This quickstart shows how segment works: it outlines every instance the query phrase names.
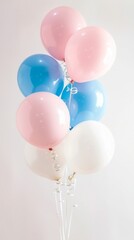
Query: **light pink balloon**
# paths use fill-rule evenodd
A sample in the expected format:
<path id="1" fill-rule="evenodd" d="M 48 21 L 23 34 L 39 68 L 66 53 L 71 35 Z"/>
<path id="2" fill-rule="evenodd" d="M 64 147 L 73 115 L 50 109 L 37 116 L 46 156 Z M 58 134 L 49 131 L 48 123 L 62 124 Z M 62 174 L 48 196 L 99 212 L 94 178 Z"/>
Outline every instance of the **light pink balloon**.
<path id="1" fill-rule="evenodd" d="M 57 7 L 49 12 L 46 16 L 42 22 L 41 27 L 41 38 L 44 45 L 48 52 L 54 57 L 59 60 L 64 60 L 65 56 L 65 49 L 67 42 L 72 35 L 73 34 L 78 30 L 86 26 L 85 20 L 83 18 L 79 12 L 69 7 Z"/>
<path id="2" fill-rule="evenodd" d="M 96 79 L 100 77 L 106 73 L 111 67 L 115 59 L 116 53 L 116 48 L 115 43 L 112 37 L 107 31 L 102 28 L 97 27 L 93 26 L 94 27 L 87 27 L 83 29 L 80 30 L 71 37 L 68 42 L 66 47 L 65 54 L 65 59 L 67 66 L 68 72 L 70 76 L 74 81 L 79 82 L 85 82 L 87 81 Z"/>
<path id="3" fill-rule="evenodd" d="M 41 148 L 49 148 L 54 146 L 60 143 L 67 133 L 68 133 L 70 124 L 70 117 L 69 112 L 65 104 L 60 98 L 53 94 L 46 92 L 39 92 L 33 94 L 29 96 L 23 101 L 18 110 L 17 115 L 17 127 L 19 131 L 26 141 L 33 145 L 34 145 Z"/>

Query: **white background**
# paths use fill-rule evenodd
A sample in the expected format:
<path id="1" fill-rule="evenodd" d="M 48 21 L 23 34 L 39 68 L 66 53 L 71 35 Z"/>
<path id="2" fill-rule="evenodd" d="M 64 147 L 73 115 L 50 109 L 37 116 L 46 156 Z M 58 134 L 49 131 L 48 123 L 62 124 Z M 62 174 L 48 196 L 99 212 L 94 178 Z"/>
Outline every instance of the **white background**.
<path id="1" fill-rule="evenodd" d="M 116 152 L 113 160 L 109 166 L 102 172 L 98 174 L 78 177 L 77 184 L 76 197 L 79 207 L 75 210 L 70 240 L 134 240 L 134 69 L 134 2 L 131 0 L 100 0 L 89 1 L 71 0 L 67 1 L 53 0 L 1 0 L 0 3 L 0 239 L 3 240 L 59 240 L 57 219 L 53 194 L 53 183 L 47 180 L 34 175 L 27 167 L 23 154 L 24 142 L 16 130 L 15 121 L 15 117 L 16 111 L 20 103 L 24 99 L 19 91 L 16 81 L 16 72 L 21 61 L 29 55 L 35 53 L 41 53 L 45 52 L 41 42 L 39 34 L 40 28 L 40 23 L 46 12 L 55 7 L 61 5 L 69 5 L 81 11 L 89 25 L 98 25 L 104 27 L 114 36 L 117 46 L 117 59 L 112 69 L 101 80 L 106 88 L 108 95 L 108 106 L 106 114 L 103 121 L 111 130 L 115 136 L 116 146 Z"/>

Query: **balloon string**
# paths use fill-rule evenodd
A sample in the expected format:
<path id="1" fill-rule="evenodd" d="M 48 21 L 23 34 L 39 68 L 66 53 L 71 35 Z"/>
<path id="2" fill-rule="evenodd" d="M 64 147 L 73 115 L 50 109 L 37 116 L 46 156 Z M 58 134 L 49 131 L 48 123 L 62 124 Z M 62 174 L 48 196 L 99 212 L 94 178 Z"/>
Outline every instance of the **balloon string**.
<path id="1" fill-rule="evenodd" d="M 68 223 L 68 207 L 67 194 L 67 185 L 66 183 L 65 186 L 65 236 L 66 234 Z M 68 170 L 66 166 L 65 173 L 65 184 L 66 182 L 66 181 L 68 174 Z M 67 240 L 67 237 L 66 238 Z"/>
<path id="2" fill-rule="evenodd" d="M 59 195 L 60 209 L 61 221 L 61 225 L 62 239 L 65 240 L 66 240 L 65 235 L 65 229 L 64 220 L 63 207 L 63 201 L 61 189 L 61 184 L 60 186 L 60 191 Z"/>
<path id="3" fill-rule="evenodd" d="M 68 205 L 69 204 L 70 205 L 69 208 L 70 206 L 68 217 L 68 222 L 66 232 L 66 240 L 68 240 L 70 236 L 71 227 L 72 223 L 73 212 L 74 208 L 76 205 L 74 205 L 75 188 L 76 184 L 76 179 L 74 179 L 74 175 L 70 176 L 73 178 L 69 179 L 68 180 L 68 187 L 67 185 L 68 189 L 67 196 L 67 201 L 69 201 Z"/>
<path id="4" fill-rule="evenodd" d="M 74 202 L 75 188 L 76 182 L 75 177 L 75 173 L 68 177 L 68 170 L 66 169 L 64 176 L 65 177 L 61 180 L 63 181 L 56 181 L 55 196 L 55 200 L 56 204 L 57 214 L 59 218 L 60 228 L 60 239 L 63 240 L 69 240 L 71 227 L 73 214 L 74 206 L 75 208 Z"/>
<path id="5" fill-rule="evenodd" d="M 71 227 L 73 214 L 74 206 L 74 201 L 75 187 L 75 183 L 74 176 L 75 178 L 75 173 L 68 177 L 68 170 L 66 167 L 62 180 L 58 182 L 58 189 L 56 192 L 56 198 L 55 196 L 56 202 L 56 206 L 58 210 L 57 210 L 60 222 L 60 239 L 63 240 L 69 240 Z M 69 77 L 65 63 L 63 63 L 63 66 L 66 80 L 69 81 L 70 85 L 69 92 L 70 92 L 68 106 L 69 111 L 71 112 L 71 106 L 72 94 L 76 94 L 78 91 L 76 87 L 73 87 L 74 81 Z M 60 170 L 60 168 L 56 163 L 56 157 L 55 152 L 52 148 L 48 148 L 51 153 L 54 165 L 55 170 L 59 170 Z M 63 203 L 64 199 L 66 201 Z M 71 129 L 72 129 L 71 125 L 70 128 Z M 57 169 L 57 167 L 58 167 L 59 169 Z"/>
<path id="6" fill-rule="evenodd" d="M 74 176 L 75 178 L 75 173 L 74 173 L 68 177 L 68 171 L 66 167 L 64 174 L 64 177 L 60 180 L 56 182 L 55 197 L 57 213 L 59 218 L 60 224 L 60 239 L 63 240 L 69 240 L 71 227 L 73 214 L 74 207 L 74 203 L 75 185 L 75 181 Z M 54 150 L 53 149 L 49 149 L 50 151 L 55 171 L 59 171 L 60 170 L 60 166 L 57 165 L 56 160 L 56 154 Z M 65 204 L 64 202 L 65 199 Z"/>
<path id="7" fill-rule="evenodd" d="M 63 72 L 64 70 L 65 79 L 69 82 L 71 82 L 71 79 L 69 75 L 67 70 L 66 63 L 64 62 L 62 62 Z"/>
<path id="8" fill-rule="evenodd" d="M 56 184 L 55 191 L 54 190 L 55 196 L 56 209 L 58 218 L 60 221 L 60 217 L 59 204 L 59 198 L 58 194 L 59 190 L 58 184 L 59 184 L 57 180 Z M 62 240 L 62 236 L 61 223 L 60 224 L 60 240 Z"/>
<path id="9" fill-rule="evenodd" d="M 61 166 L 58 161 L 58 156 L 56 152 L 53 148 L 49 148 L 49 150 L 51 158 L 53 165 L 54 170 L 57 172 L 59 172 L 61 170 Z"/>
<path id="10" fill-rule="evenodd" d="M 71 83 L 70 93 L 69 100 L 68 108 L 71 115 L 71 105 L 72 95 L 73 83 Z M 71 130 L 71 125 L 70 128 Z"/>
<path id="11" fill-rule="evenodd" d="M 56 207 L 60 223 L 60 239 L 62 240 L 66 240 L 65 237 L 64 217 L 63 208 L 63 200 L 62 191 L 61 186 L 62 188 L 62 182 L 58 181 L 56 183 L 57 185 L 55 191 L 55 195 Z"/>
<path id="12" fill-rule="evenodd" d="M 70 210 L 70 187 L 67 181 L 66 186 L 66 233 L 65 231 L 66 235 L 66 240 L 68 239 L 68 230 L 69 224 Z"/>
<path id="13" fill-rule="evenodd" d="M 58 183 L 56 181 L 56 185 L 54 193 L 55 193 L 55 197 L 56 209 L 58 217 L 59 217 L 59 213 L 58 202 L 58 194 L 57 196 L 58 190 L 57 185 Z"/>
<path id="14" fill-rule="evenodd" d="M 70 94 L 69 99 L 69 111 L 71 110 L 70 107 L 71 109 L 71 105 L 72 93 L 73 86 L 73 82 L 71 82 Z"/>

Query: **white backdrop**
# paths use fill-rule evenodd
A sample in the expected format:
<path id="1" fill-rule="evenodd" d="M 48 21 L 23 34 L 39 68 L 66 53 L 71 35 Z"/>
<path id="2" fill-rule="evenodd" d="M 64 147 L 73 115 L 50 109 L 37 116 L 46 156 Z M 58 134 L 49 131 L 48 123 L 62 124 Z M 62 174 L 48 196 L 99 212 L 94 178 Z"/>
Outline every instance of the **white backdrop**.
<path id="1" fill-rule="evenodd" d="M 103 120 L 104 123 L 108 125 L 115 137 L 116 145 L 116 152 L 112 163 L 102 172 L 96 175 L 80 176 L 77 181 L 76 200 L 79 206 L 75 211 L 73 221 L 70 240 L 127 240 L 134 240 L 134 134 L 134 72 L 133 68 L 134 56 L 134 0 L 98 0 L 90 1 L 70 0 L 66 1 L 56 0 L 1 0 L 0 3 L 0 93 L 0 240 L 37 240 L 52 239 L 59 240 L 58 226 L 53 193 L 53 183 L 47 180 L 34 175 L 27 167 L 23 154 L 24 142 L 16 130 L 15 121 L 16 110 L 23 98 L 17 86 L 16 79 L 16 73 L 19 65 L 24 58 L 31 54 L 45 52 L 40 39 L 39 33 L 41 20 L 46 12 L 55 7 L 61 5 L 68 5 L 80 10 L 89 24 L 102 26 L 108 30 L 114 36 L 117 46 L 117 59 L 111 71 L 101 79 L 107 90 L 108 96 L 108 103 L 107 112 Z"/>

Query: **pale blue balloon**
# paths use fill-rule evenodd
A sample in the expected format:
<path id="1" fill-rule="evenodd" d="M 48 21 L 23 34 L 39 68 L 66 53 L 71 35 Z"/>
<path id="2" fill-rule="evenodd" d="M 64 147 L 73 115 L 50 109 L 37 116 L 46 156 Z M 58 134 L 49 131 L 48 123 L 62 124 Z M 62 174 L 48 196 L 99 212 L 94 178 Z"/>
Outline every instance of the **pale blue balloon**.
<path id="1" fill-rule="evenodd" d="M 81 122 L 89 120 L 94 120 L 99 121 L 103 116 L 105 112 L 106 108 L 106 96 L 104 88 L 101 83 L 97 80 L 93 80 L 93 81 L 86 82 L 84 83 L 80 83 L 68 84 L 64 89 L 61 97 L 62 99 L 66 104 L 69 110 L 71 119 L 71 128 L 72 128 Z"/>
<path id="2" fill-rule="evenodd" d="M 55 59 L 48 55 L 42 54 L 36 54 L 31 56 L 30 56 L 23 61 L 19 68 L 17 78 L 19 87 L 24 96 L 27 96 L 33 93 L 38 92 L 50 92 L 58 96 L 60 95 L 63 89 L 64 85 L 64 74 L 62 69 L 60 65 Z"/>

